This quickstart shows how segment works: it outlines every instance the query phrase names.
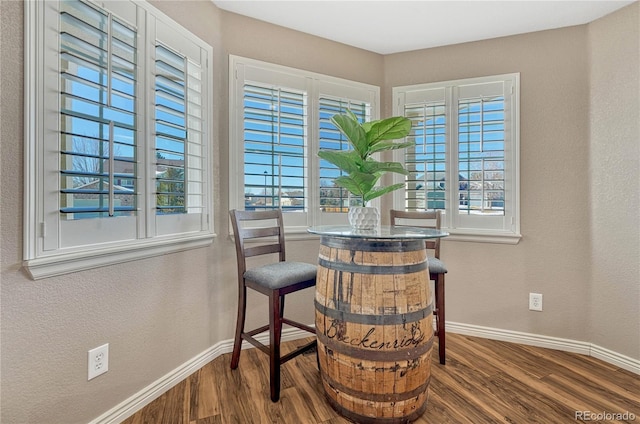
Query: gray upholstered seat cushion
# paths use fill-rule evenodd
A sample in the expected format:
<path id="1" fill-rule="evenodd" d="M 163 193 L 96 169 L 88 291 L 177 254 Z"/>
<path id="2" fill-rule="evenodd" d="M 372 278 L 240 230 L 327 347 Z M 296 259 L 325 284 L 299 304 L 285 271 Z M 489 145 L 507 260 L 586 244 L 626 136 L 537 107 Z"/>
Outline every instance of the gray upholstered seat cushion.
<path id="1" fill-rule="evenodd" d="M 447 273 L 447 269 L 445 264 L 443 262 L 436 258 L 432 257 L 428 257 L 428 262 L 429 272 L 432 273 Z"/>
<path id="2" fill-rule="evenodd" d="M 276 289 L 288 286 L 300 282 L 315 279 L 317 272 L 317 266 L 307 263 L 288 261 L 283 262 L 279 262 L 261 266 L 247 270 L 244 275 L 245 279 L 271 289 Z"/>

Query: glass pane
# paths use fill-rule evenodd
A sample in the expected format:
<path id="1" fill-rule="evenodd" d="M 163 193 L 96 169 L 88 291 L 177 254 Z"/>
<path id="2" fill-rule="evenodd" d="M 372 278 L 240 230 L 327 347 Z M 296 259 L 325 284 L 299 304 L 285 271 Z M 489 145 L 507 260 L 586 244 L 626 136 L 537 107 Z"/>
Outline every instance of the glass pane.
<path id="1" fill-rule="evenodd" d="M 458 142 L 459 182 L 458 193 L 460 214 L 504 215 L 504 198 L 505 194 L 504 173 L 504 97 L 494 97 L 492 98 L 466 99 L 459 102 L 458 109 L 459 122 L 458 129 Z"/>
<path id="2" fill-rule="evenodd" d="M 136 57 L 137 51 L 135 30 L 99 8 L 80 1 L 71 0 L 61 2 L 60 21 L 60 96 L 61 102 L 60 125 L 60 171 L 61 219 L 81 219 L 134 214 L 137 188 L 136 149 Z"/>
<path id="3" fill-rule="evenodd" d="M 445 187 L 446 173 L 446 119 L 444 103 L 427 103 L 423 104 L 405 106 L 404 115 L 412 121 L 412 129 L 407 139 L 414 142 L 414 146 L 405 149 L 405 166 L 409 173 L 406 179 L 405 210 L 422 210 L 445 209 L 446 203 Z"/>
<path id="4" fill-rule="evenodd" d="M 156 90 L 155 103 L 156 137 L 156 214 L 165 214 L 186 213 L 185 195 L 186 179 L 185 146 L 187 134 L 186 123 L 186 87 L 185 59 L 162 45 L 157 45 L 155 51 L 156 58 L 155 65 L 155 86 Z"/>
<path id="5" fill-rule="evenodd" d="M 80 219 L 109 217 L 109 177 L 74 176 L 68 175 L 63 178 L 63 187 L 60 195 L 61 213 L 68 219 Z M 114 185 L 113 216 L 129 216 L 135 214 L 135 194 L 132 188 Z M 133 180 L 129 179 L 127 184 L 133 187 Z"/>
<path id="6" fill-rule="evenodd" d="M 285 211 L 304 211 L 306 207 L 306 146 L 307 134 L 306 93 L 276 88 L 268 88 L 245 83 L 244 110 L 244 176 L 245 210 L 281 208 Z"/>

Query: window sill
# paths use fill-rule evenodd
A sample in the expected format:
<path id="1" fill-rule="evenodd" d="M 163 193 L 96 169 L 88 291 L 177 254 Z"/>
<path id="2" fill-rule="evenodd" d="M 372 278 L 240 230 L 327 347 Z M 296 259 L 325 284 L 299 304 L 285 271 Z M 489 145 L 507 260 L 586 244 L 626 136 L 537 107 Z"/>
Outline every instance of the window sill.
<path id="1" fill-rule="evenodd" d="M 108 248 L 96 249 L 78 252 L 73 252 L 25 260 L 23 265 L 30 277 L 35 280 L 116 264 L 197 248 L 210 246 L 216 234 L 208 233 L 184 237 L 140 242 L 135 244 L 114 246 Z"/>
<path id="2" fill-rule="evenodd" d="M 472 242 L 483 243 L 504 244 L 517 245 L 522 238 L 522 235 L 518 233 L 506 233 L 484 232 L 472 232 L 466 231 L 445 229 L 450 235 L 442 239 L 444 241 L 449 241 Z"/>

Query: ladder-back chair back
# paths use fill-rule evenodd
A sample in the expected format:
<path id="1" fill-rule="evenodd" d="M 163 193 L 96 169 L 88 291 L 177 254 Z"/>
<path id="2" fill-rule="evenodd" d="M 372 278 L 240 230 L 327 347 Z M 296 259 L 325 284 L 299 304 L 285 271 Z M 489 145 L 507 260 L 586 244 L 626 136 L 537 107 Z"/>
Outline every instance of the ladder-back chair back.
<path id="1" fill-rule="evenodd" d="M 444 365 L 446 361 L 445 307 L 445 276 L 447 269 L 445 265 L 440 259 L 440 238 L 426 240 L 425 246 L 428 251 L 428 259 L 430 279 L 434 281 L 434 297 L 435 301 L 434 314 L 436 318 L 436 334 L 438 338 L 439 356 L 440 363 Z M 390 221 L 392 226 L 406 226 L 441 229 L 441 210 L 429 211 L 406 211 L 390 209 Z"/>

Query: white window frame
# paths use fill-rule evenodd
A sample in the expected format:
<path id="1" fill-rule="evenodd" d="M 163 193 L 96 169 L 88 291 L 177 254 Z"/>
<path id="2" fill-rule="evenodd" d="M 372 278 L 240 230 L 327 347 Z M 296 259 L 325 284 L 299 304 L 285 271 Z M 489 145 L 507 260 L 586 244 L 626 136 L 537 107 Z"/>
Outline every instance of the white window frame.
<path id="1" fill-rule="evenodd" d="M 441 227 L 450 233 L 448 240 L 517 244 L 521 238 L 520 227 L 519 124 L 519 73 L 498 75 L 441 82 L 392 87 L 393 115 L 403 115 L 405 105 L 428 104 L 434 102 L 444 102 L 446 121 L 446 180 L 451 182 L 446 185 L 446 204 Z M 460 91 L 475 92 L 482 96 L 484 90 L 491 90 L 500 86 L 505 99 L 505 146 L 504 150 L 505 174 L 505 211 L 503 216 L 461 216 L 458 212 L 457 188 L 459 184 L 458 177 L 458 128 L 457 121 L 458 99 L 463 97 Z M 393 207 L 400 210 L 405 208 L 405 189 L 394 192 Z M 394 160 L 404 163 L 404 151 L 394 151 Z M 403 177 L 394 175 L 394 182 L 404 182 Z"/>
<path id="2" fill-rule="evenodd" d="M 25 1 L 25 154 L 24 239 L 23 266 L 34 280 L 209 245 L 215 236 L 213 229 L 212 176 L 210 155 L 212 150 L 213 73 L 211 63 L 213 48 L 146 2 L 118 2 L 94 3 L 89 0 L 84 2 L 106 11 L 137 28 L 138 57 L 136 90 L 138 94 L 135 108 L 138 118 L 137 131 L 137 214 L 133 217 L 120 217 L 81 219 L 74 222 L 60 219 L 60 165 L 59 130 L 46 124 L 58 121 L 59 97 L 57 86 L 59 77 L 59 66 L 57 18 L 58 2 L 46 1 Z M 178 53 L 199 63 L 202 68 L 201 101 L 201 156 L 204 166 L 202 207 L 196 215 L 188 213 L 171 216 L 156 216 L 155 206 L 154 119 L 154 50 L 157 43 L 166 43 Z M 107 234 L 106 227 L 113 227 L 119 235 Z M 63 243 L 61 234 L 65 234 L 67 242 Z"/>
<path id="3" fill-rule="evenodd" d="M 378 119 L 380 91 L 379 87 L 371 85 L 238 56 L 229 55 L 229 153 L 230 165 L 229 186 L 230 194 L 229 199 L 230 209 L 244 210 L 244 142 L 243 119 L 243 98 L 245 81 L 306 91 L 307 98 L 307 135 L 305 156 L 308 164 L 308 189 L 307 207 L 305 213 L 293 212 L 284 214 L 285 231 L 295 237 L 309 236 L 306 230 L 310 226 L 348 223 L 347 213 L 336 212 L 332 213 L 322 212 L 320 208 L 319 161 L 317 154 L 319 147 L 319 118 L 318 103 L 321 95 L 371 103 L 371 120 Z M 374 199 L 372 206 L 380 206 L 379 199 Z"/>

